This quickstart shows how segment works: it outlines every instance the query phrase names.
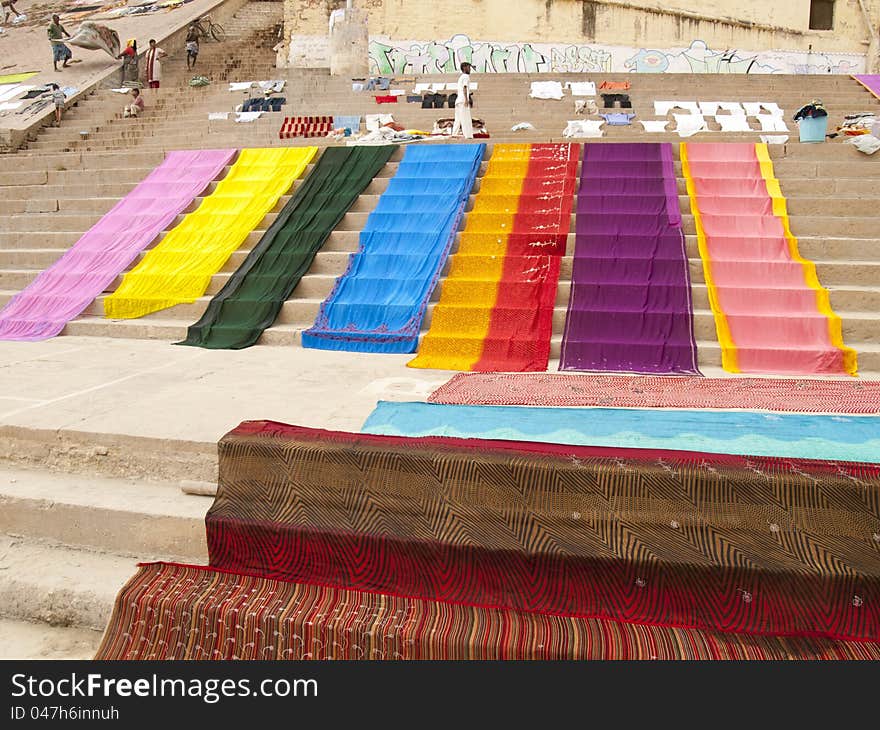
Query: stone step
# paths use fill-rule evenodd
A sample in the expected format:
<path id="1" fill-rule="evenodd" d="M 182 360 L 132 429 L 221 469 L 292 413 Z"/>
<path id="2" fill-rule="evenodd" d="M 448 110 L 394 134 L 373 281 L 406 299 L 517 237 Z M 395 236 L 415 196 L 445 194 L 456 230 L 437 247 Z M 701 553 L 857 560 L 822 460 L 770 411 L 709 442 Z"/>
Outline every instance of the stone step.
<path id="1" fill-rule="evenodd" d="M 204 517 L 211 499 L 184 494 L 177 483 L 139 481 L 135 480 L 2 467 L 0 473 L 0 533 L 20 535 L 60 544 L 145 559 L 159 558 L 193 562 L 207 562 L 207 548 L 205 542 Z"/>
<path id="2" fill-rule="evenodd" d="M 8 619 L 0 619 L 0 660 L 90 660 L 95 656 L 102 637 L 103 631 L 75 627 L 55 626 L 28 621 Z"/>
<path id="3" fill-rule="evenodd" d="M 55 626 L 73 627 L 103 630 L 109 619 L 116 594 L 135 571 L 137 559 L 41 543 L 34 539 L 0 536 L 0 611 L 5 619 L 46 623 Z"/>

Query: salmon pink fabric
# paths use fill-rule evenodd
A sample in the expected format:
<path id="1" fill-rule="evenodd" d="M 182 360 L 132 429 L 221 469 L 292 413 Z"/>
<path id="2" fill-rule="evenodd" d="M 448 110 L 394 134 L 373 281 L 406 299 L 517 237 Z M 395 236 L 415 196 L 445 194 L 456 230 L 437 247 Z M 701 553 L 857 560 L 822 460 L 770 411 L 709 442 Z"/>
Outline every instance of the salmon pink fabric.
<path id="1" fill-rule="evenodd" d="M 802 258 L 790 229 L 785 202 L 765 145 L 741 144 L 682 144 L 682 162 L 697 228 L 704 271 L 726 370 L 734 372 L 796 374 L 856 374 L 856 353 L 843 345 L 840 320 L 831 309 L 828 292 L 819 283 L 813 263 Z"/>

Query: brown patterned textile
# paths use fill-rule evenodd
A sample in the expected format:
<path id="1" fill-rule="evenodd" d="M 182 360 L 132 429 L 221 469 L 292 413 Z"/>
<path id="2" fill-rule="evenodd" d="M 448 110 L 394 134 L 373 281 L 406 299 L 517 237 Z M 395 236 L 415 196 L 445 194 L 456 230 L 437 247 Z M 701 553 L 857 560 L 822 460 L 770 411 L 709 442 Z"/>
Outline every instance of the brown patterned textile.
<path id="1" fill-rule="evenodd" d="M 865 464 L 438 438 L 405 438 L 319 431 L 263 421 L 245 423 L 220 440 L 220 492 L 206 519 L 212 567 L 275 579 L 510 610 L 719 631 L 873 641 L 880 637 L 880 466 Z"/>

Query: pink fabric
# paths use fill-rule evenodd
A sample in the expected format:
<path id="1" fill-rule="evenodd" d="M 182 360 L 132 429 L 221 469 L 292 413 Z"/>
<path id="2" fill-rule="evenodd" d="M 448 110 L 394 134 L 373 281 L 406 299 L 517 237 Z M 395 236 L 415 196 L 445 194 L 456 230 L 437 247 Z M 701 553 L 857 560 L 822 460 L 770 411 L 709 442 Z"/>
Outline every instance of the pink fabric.
<path id="1" fill-rule="evenodd" d="M 12 298 L 0 315 L 0 339 L 26 341 L 47 339 L 60 333 L 68 322 L 88 307 L 119 275 L 229 163 L 236 150 L 170 151 L 164 161 L 78 240 L 76 244 L 21 292 Z"/>
<path id="2" fill-rule="evenodd" d="M 843 351 L 832 343 L 829 318 L 819 310 L 821 293 L 809 286 L 807 276 L 813 264 L 795 261 L 786 238 L 782 219 L 773 214 L 772 203 L 753 144 L 692 144 L 687 146 L 687 156 L 709 255 L 708 267 L 735 347 L 740 372 L 804 374 L 845 373 Z"/>

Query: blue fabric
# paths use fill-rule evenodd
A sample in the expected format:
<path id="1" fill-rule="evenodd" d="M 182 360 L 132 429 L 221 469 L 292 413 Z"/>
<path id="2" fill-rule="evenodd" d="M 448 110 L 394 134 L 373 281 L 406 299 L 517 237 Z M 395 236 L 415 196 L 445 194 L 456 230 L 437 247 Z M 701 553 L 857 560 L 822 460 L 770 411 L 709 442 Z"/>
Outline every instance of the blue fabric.
<path id="1" fill-rule="evenodd" d="M 334 289 L 322 305 L 314 326 L 302 334 L 302 346 L 319 349 L 393 353 L 411 353 L 415 351 L 428 300 L 443 267 L 485 151 L 484 144 L 462 145 L 443 144 L 407 147 L 396 174 L 361 232 L 358 252 L 352 255 L 346 273 L 338 279 Z"/>
<path id="2" fill-rule="evenodd" d="M 827 416 L 736 411 L 670 410 L 583 408 L 535 408 L 508 406 L 466 406 L 417 403 L 380 402 L 363 426 L 363 433 L 411 436 L 431 436 L 528 441 L 614 447 L 687 450 L 715 453 L 880 463 L 880 416 Z"/>
<path id="3" fill-rule="evenodd" d="M 349 116 L 339 115 L 335 115 L 333 118 L 333 125 L 334 129 L 346 128 L 350 130 L 352 134 L 356 134 L 360 131 L 361 117 L 358 115 Z"/>
<path id="4" fill-rule="evenodd" d="M 627 126 L 631 124 L 630 120 L 635 117 L 636 114 L 619 112 L 614 112 L 610 113 L 606 113 L 600 114 L 605 120 L 608 125 L 613 126 Z"/>

